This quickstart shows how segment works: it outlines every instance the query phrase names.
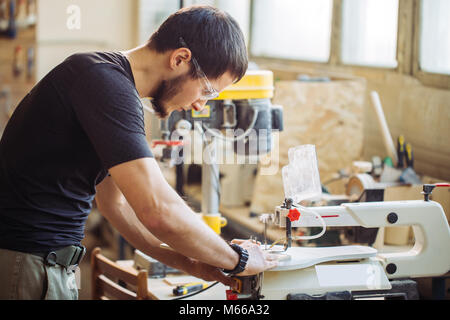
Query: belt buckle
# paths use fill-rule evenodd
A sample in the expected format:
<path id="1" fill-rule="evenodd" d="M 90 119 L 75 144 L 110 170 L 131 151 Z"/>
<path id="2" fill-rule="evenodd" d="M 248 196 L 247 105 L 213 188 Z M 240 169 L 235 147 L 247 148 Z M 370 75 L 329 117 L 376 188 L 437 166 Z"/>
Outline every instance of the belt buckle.
<path id="1" fill-rule="evenodd" d="M 86 248 L 84 246 L 80 246 L 81 251 L 78 255 L 77 259 L 74 263 L 70 265 L 66 268 L 67 272 L 68 273 L 75 272 L 76 269 L 83 258 L 86 252 Z"/>

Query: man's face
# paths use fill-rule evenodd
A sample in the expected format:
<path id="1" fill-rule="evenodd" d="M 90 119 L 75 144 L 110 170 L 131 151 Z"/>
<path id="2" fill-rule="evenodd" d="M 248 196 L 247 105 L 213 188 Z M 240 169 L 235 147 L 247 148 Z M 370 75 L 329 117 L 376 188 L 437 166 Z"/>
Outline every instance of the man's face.
<path id="1" fill-rule="evenodd" d="M 188 110 L 192 108 L 198 111 L 202 110 L 207 101 L 208 100 L 203 98 L 204 86 L 200 79 L 191 79 L 189 72 L 173 79 L 162 81 L 156 92 L 153 96 L 152 104 L 155 111 L 160 118 L 166 118 L 174 111 Z M 228 86 L 232 84 L 234 79 L 227 71 L 220 78 L 209 80 L 214 89 L 219 92 Z"/>

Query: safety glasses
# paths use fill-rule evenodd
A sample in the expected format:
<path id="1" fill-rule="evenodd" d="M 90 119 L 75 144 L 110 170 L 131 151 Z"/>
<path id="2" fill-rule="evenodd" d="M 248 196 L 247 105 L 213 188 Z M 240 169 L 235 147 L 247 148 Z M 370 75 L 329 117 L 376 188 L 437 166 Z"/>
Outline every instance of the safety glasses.
<path id="1" fill-rule="evenodd" d="M 191 59 L 200 81 L 202 84 L 203 88 L 201 100 L 211 100 L 216 98 L 219 96 L 219 92 L 214 89 L 208 79 L 206 75 L 202 70 L 200 66 L 194 56 L 191 53 Z M 188 45 L 186 43 L 182 37 L 180 37 L 179 40 L 182 46 L 189 49 Z M 192 49 L 191 52 L 192 53 Z"/>

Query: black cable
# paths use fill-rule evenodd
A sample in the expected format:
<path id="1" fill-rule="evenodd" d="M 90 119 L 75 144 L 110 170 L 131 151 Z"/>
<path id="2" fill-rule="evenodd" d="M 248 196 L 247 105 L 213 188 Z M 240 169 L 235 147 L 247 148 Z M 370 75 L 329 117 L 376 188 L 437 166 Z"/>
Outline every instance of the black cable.
<path id="1" fill-rule="evenodd" d="M 205 288 L 198 291 L 194 292 L 190 294 L 175 298 L 169 300 L 179 300 L 194 296 L 206 290 L 207 290 L 216 285 L 220 282 L 217 281 L 216 282 Z"/>

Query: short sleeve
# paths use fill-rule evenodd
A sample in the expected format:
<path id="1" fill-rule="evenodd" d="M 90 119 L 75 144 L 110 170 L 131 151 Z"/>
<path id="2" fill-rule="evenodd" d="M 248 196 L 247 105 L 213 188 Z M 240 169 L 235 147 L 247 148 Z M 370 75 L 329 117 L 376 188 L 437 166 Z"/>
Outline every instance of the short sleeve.
<path id="1" fill-rule="evenodd" d="M 146 140 L 143 109 L 141 102 L 133 83 L 119 67 L 111 64 L 98 64 L 83 73 L 75 82 L 70 93 L 70 98 L 74 112 L 82 128 L 94 147 L 103 165 L 107 169 L 124 162 L 153 156 Z"/>

